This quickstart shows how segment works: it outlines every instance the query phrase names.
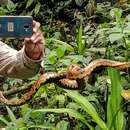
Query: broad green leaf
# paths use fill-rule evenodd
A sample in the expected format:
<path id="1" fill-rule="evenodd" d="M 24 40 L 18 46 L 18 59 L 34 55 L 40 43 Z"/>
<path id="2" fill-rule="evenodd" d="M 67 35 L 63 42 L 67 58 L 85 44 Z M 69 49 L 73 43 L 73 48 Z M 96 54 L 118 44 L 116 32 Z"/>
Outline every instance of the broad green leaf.
<path id="1" fill-rule="evenodd" d="M 115 8 L 110 11 L 110 15 L 113 17 L 118 17 L 118 19 L 121 18 L 122 12 L 120 9 L 116 8 Z"/>
<path id="2" fill-rule="evenodd" d="M 57 43 L 58 46 L 61 45 L 65 47 L 66 49 L 66 50 L 70 51 L 74 51 L 74 48 L 72 46 L 65 42 L 52 38 L 48 39 L 45 39 L 50 42 L 51 41 L 55 43 Z"/>
<path id="3" fill-rule="evenodd" d="M 105 54 L 106 50 L 106 48 L 101 48 L 93 47 L 91 48 L 90 48 L 86 51 L 89 51 L 95 53 L 95 52 L 98 53 L 100 52 L 101 54 Z"/>
<path id="4" fill-rule="evenodd" d="M 88 58 L 85 59 L 83 56 L 84 55 L 68 55 L 67 58 L 70 59 L 71 59 L 72 63 L 82 62 Z"/>
<path id="5" fill-rule="evenodd" d="M 26 104 L 22 106 L 21 113 L 23 117 L 25 117 L 28 110 L 29 109 L 30 109 L 27 104 Z"/>
<path id="6" fill-rule="evenodd" d="M 55 52 L 52 51 L 48 57 L 48 59 L 51 64 L 55 64 L 57 62 L 57 58 Z"/>
<path id="7" fill-rule="evenodd" d="M 61 59 L 60 61 L 63 65 L 68 66 L 72 63 L 71 60 L 72 59 Z"/>
<path id="8" fill-rule="evenodd" d="M 70 101 L 66 107 L 72 109 L 76 110 L 81 109 L 81 105 L 80 107 L 77 103 L 71 102 Z"/>
<path id="9" fill-rule="evenodd" d="M 25 119 L 21 117 L 22 118 L 18 118 L 16 121 L 16 125 L 17 124 L 19 128 L 24 128 L 23 130 L 25 129 L 24 126 L 25 128 Z"/>
<path id="10" fill-rule="evenodd" d="M 57 55 L 59 58 L 63 57 L 66 49 L 64 46 L 59 46 L 56 50 Z"/>
<path id="11" fill-rule="evenodd" d="M 113 33 L 109 35 L 110 42 L 112 43 L 116 41 L 121 39 L 122 37 L 123 39 L 123 34 L 119 33 Z"/>
<path id="12" fill-rule="evenodd" d="M 114 9 L 115 17 L 116 15 L 117 19 L 120 19 L 122 15 L 122 11 L 120 9 L 116 8 Z"/>
<path id="13" fill-rule="evenodd" d="M 123 113 L 121 109 L 122 98 L 121 96 L 122 88 L 120 78 L 119 72 L 115 69 L 113 68 L 109 68 L 108 70 L 108 74 L 110 78 L 111 82 L 111 94 L 108 99 L 107 112 L 108 113 L 107 118 L 108 123 L 107 121 L 107 123 L 109 127 L 110 130 L 122 130 L 123 128 L 123 124 L 124 120 Z"/>
<path id="14" fill-rule="evenodd" d="M 81 95 L 76 91 L 65 90 L 67 93 L 69 97 L 70 97 L 77 103 L 82 107 L 82 109 L 86 111 L 86 114 L 87 112 L 100 127 L 102 130 L 108 130 L 105 123 L 99 116 L 95 109 L 87 99 Z"/>
<path id="15" fill-rule="evenodd" d="M 65 49 L 71 52 L 75 51 L 74 50 L 74 48 L 70 45 L 66 43 L 65 45 L 64 43 L 64 47 L 67 48 Z"/>
<path id="16" fill-rule="evenodd" d="M 90 125 L 89 125 L 87 120 L 79 113 L 76 111 L 72 109 L 62 108 L 58 109 L 41 109 L 35 110 L 31 113 L 33 114 L 34 113 L 35 114 L 37 112 L 45 112 L 43 113 L 47 112 L 60 113 L 68 113 L 69 115 L 70 116 L 75 118 L 79 120 L 88 126 L 90 130 L 94 130 L 94 128 Z"/>

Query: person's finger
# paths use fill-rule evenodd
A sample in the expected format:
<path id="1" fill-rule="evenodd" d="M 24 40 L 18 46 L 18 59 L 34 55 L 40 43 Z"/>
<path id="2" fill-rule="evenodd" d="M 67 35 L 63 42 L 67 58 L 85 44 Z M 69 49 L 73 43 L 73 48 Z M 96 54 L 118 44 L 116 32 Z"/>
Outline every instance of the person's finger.
<path id="1" fill-rule="evenodd" d="M 43 42 L 42 41 L 42 38 L 43 37 L 39 36 L 33 41 L 34 44 L 39 43 Z"/>
<path id="2" fill-rule="evenodd" d="M 44 40 L 43 42 L 44 38 L 42 32 L 39 32 L 35 34 L 30 38 L 25 38 L 24 42 L 25 40 L 25 43 L 30 44 L 42 43 L 43 45 Z"/>
<path id="3" fill-rule="evenodd" d="M 36 32 L 38 33 L 34 33 L 32 37 L 30 39 L 32 42 L 36 40 L 38 38 L 36 37 L 42 36 L 41 33 L 42 32 Z"/>
<path id="4" fill-rule="evenodd" d="M 33 21 L 33 32 L 35 33 L 39 30 L 40 26 L 40 23 L 35 21 Z"/>
<path id="5" fill-rule="evenodd" d="M 30 42 L 30 38 L 24 38 L 24 42 Z"/>
<path id="6" fill-rule="evenodd" d="M 33 21 L 33 26 L 35 26 L 37 22 L 34 20 Z"/>

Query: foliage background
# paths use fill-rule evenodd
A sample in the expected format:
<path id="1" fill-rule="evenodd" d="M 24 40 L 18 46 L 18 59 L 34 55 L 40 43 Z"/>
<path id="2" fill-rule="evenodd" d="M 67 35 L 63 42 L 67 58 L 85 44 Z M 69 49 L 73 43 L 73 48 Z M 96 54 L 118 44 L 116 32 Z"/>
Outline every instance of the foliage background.
<path id="1" fill-rule="evenodd" d="M 124 0 L 115 0 L 117 1 L 109 0 L 57 0 L 22 0 L 24 1 L 17 0 L 13 0 L 7 5 L 2 5 L 0 8 L 0 15 L 31 15 L 37 21 L 41 22 L 41 30 L 43 31 L 46 41 L 45 57 L 42 63 L 42 71 L 64 71 L 70 64 L 74 63 L 79 64 L 83 67 L 87 66 L 88 63 L 95 59 L 103 58 L 124 61 L 129 61 L 130 57 L 129 51 L 130 43 L 129 34 L 130 36 L 130 17 L 129 13 L 130 9 L 130 1 Z M 121 98 L 121 89 L 130 89 L 129 82 L 130 82 L 129 75 L 129 70 L 120 73 L 113 70 L 99 68 L 88 78 L 86 78 L 86 87 L 78 92 L 73 92 L 61 89 L 61 88 L 53 84 L 48 84 L 40 88 L 40 89 L 31 101 L 25 105 L 17 108 L 1 106 L 1 127 L 5 127 L 10 130 L 45 129 L 74 130 L 84 130 L 91 129 L 98 130 L 102 129 L 107 130 L 129 130 L 130 126 L 130 104 Z M 26 80 L 3 78 L 1 80 L 2 90 L 9 90 L 12 86 L 19 87 L 29 84 L 33 84 L 39 75 L 37 75 L 30 79 Z M 22 48 L 23 42 L 18 39 L 1 39 L 10 46 L 18 50 Z M 22 93 L 9 97 L 12 98 L 20 97 Z"/>

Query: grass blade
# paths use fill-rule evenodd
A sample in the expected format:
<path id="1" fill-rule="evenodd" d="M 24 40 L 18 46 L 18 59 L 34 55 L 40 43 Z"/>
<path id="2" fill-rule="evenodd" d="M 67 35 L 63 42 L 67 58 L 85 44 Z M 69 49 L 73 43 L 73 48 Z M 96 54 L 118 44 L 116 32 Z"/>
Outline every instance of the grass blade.
<path id="1" fill-rule="evenodd" d="M 5 119 L 3 118 L 5 117 L 0 116 L 0 121 L 7 125 L 10 123 Z"/>
<path id="2" fill-rule="evenodd" d="M 108 70 L 108 74 L 111 81 L 111 94 L 108 99 L 107 111 L 108 115 L 107 116 L 108 122 L 107 122 L 110 129 L 111 126 L 111 129 L 109 130 L 122 130 L 123 128 L 123 114 L 122 110 L 119 111 L 120 107 L 121 108 L 122 98 L 121 96 L 122 88 L 120 80 L 120 76 L 118 71 L 117 70 L 113 68 L 109 68 Z M 114 120 L 112 119 L 115 118 Z M 113 124 L 112 126 L 110 125 Z M 116 118 L 115 116 L 116 114 Z"/>
<path id="3" fill-rule="evenodd" d="M 10 119 L 12 122 L 17 120 L 16 119 L 16 118 L 14 114 L 11 109 L 7 106 L 6 107 L 7 111 L 9 115 Z"/>
<path id="4" fill-rule="evenodd" d="M 58 130 L 60 130 L 54 127 L 55 126 L 43 125 L 37 125 L 35 126 L 28 127 L 30 128 L 28 129 L 32 128 L 36 128 L 45 129 Z"/>
<path id="5" fill-rule="evenodd" d="M 88 126 L 90 130 L 94 130 L 94 128 L 90 125 L 89 124 L 85 118 L 79 113 L 78 112 L 71 109 L 65 108 L 62 108 L 58 109 L 42 109 L 34 110 L 32 113 L 32 114 L 36 112 L 47 112 L 60 113 L 68 113 L 69 115 L 70 116 L 75 118 L 79 120 Z"/>
<path id="6" fill-rule="evenodd" d="M 87 112 L 85 113 L 88 113 L 99 126 L 102 130 L 108 130 L 105 123 L 99 116 L 95 109 L 87 99 L 81 95 L 76 91 L 64 90 L 67 92 L 68 96 L 72 98 L 74 101 L 75 99 L 75 102 L 79 104 L 82 108 L 83 109 Z"/>
<path id="7" fill-rule="evenodd" d="M 80 27 L 79 28 L 77 37 L 78 49 L 79 54 L 83 54 L 84 46 L 83 39 L 82 38 L 83 34 L 83 30 L 82 21 L 83 21 L 81 17 L 80 22 Z"/>

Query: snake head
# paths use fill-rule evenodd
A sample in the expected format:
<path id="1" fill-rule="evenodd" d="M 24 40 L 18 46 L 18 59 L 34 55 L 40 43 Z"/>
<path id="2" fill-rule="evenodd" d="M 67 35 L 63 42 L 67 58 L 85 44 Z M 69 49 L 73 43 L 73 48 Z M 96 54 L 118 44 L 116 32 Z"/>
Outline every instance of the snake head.
<path id="1" fill-rule="evenodd" d="M 79 78 L 80 74 L 82 74 L 84 71 L 79 65 L 73 64 L 69 66 L 67 73 L 67 78 L 71 79 L 75 79 Z"/>

